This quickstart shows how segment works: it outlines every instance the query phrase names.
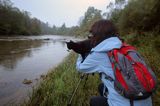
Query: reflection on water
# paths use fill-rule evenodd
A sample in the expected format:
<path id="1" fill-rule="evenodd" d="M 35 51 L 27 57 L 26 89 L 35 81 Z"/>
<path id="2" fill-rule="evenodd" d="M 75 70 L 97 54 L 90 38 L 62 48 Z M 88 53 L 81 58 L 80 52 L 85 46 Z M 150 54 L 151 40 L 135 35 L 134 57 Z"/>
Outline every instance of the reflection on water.
<path id="1" fill-rule="evenodd" d="M 43 40 L 30 40 L 18 41 L 20 40 L 14 41 L 7 41 L 3 40 L 5 41 L 0 41 L 0 65 L 4 66 L 6 69 L 7 67 L 6 71 L 9 70 L 13 70 L 21 59 L 23 59 L 23 57 L 31 57 L 32 53 L 31 53 L 34 48 L 37 48 L 41 46 L 44 42 L 41 41 Z"/>
<path id="2" fill-rule="evenodd" d="M 13 102 L 17 103 L 25 98 L 27 94 L 27 91 L 31 89 L 33 84 L 29 85 L 26 85 L 22 83 L 24 79 L 29 79 L 36 83 L 36 78 L 40 78 L 40 75 L 45 74 L 46 74 L 49 69 L 55 66 L 62 61 L 67 54 L 68 54 L 67 49 L 65 44 L 65 40 L 70 39 L 72 39 L 70 37 L 54 36 L 32 36 L 28 37 L 11 37 L 13 38 L 7 37 L 1 37 L 0 40 L 0 92 L 0 105 L 9 105 L 13 103 Z"/>

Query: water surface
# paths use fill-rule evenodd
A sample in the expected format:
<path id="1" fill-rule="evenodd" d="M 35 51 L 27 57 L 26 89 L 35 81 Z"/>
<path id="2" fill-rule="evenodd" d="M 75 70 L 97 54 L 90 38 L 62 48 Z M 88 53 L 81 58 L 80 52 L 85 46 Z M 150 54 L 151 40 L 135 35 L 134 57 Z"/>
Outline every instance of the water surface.
<path id="1" fill-rule="evenodd" d="M 0 37 L 0 105 L 2 106 L 6 105 L 10 105 L 14 103 L 16 104 L 25 99 L 28 94 L 28 92 L 32 87 L 37 80 L 38 79 L 40 79 L 40 76 L 45 74 L 49 71 L 48 70 L 56 66 L 57 65 L 69 54 L 66 47 L 65 41 L 66 41 L 73 38 L 70 37 L 58 36 L 48 35 L 45 36 L 31 36 L 27 37 L 23 36 L 7 37 Z M 34 82 L 33 83 L 29 85 L 23 84 L 24 79 L 32 80 Z"/>

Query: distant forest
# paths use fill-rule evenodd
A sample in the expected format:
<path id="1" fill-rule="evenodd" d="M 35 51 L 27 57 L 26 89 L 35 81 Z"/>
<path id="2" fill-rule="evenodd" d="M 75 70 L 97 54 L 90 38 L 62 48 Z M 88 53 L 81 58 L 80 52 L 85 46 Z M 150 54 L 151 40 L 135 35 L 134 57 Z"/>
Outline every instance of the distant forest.
<path id="1" fill-rule="evenodd" d="M 51 28 L 48 23 L 45 23 L 36 18 L 31 18 L 30 15 L 32 15 L 28 12 L 19 10 L 16 6 L 15 8 L 10 0 L 0 0 L 0 35 L 36 35 L 43 34 L 64 35 L 86 36 L 89 34 L 88 31 L 91 25 L 96 21 L 100 19 L 109 19 L 113 21 L 117 26 L 118 27 L 121 34 L 131 33 L 136 32 L 140 33 L 153 31 L 159 33 L 160 31 L 160 19 L 159 21 L 160 13 L 160 1 L 158 0 L 114 0 L 114 2 L 112 2 L 107 6 L 106 7 L 106 12 L 102 14 L 101 10 L 96 9 L 93 7 L 89 7 L 85 13 L 84 16 L 81 17 L 77 26 L 70 27 L 66 27 L 65 23 L 60 27 L 53 25 Z"/>
<path id="2" fill-rule="evenodd" d="M 71 28 L 67 28 L 65 24 L 64 24 L 60 27 L 56 27 L 54 24 L 51 28 L 48 23 L 49 22 L 45 23 L 40 20 L 36 18 L 31 18 L 31 14 L 27 11 L 22 11 L 13 5 L 13 3 L 9 0 L 0 0 L 0 35 L 32 35 L 49 34 L 54 34 L 63 35 L 70 34 L 70 32 L 71 30 L 77 28 L 75 27 Z"/>
<path id="3" fill-rule="evenodd" d="M 29 35 L 33 34 L 35 35 L 43 33 L 42 29 L 42 25 L 43 26 L 47 27 L 47 25 L 36 18 L 32 18 L 30 17 L 30 13 L 26 11 L 20 11 L 18 8 L 14 7 L 13 8 L 13 3 L 9 0 L 0 0 L 0 35 Z"/>

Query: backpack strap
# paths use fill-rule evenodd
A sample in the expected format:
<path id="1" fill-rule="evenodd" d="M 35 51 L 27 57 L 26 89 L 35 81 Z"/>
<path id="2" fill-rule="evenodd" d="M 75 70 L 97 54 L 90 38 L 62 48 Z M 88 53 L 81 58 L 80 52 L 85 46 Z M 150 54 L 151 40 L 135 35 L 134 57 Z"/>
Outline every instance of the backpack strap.
<path id="1" fill-rule="evenodd" d="M 117 50 L 115 49 L 112 50 L 108 52 L 107 53 L 109 59 L 111 63 L 112 64 L 114 64 L 114 68 L 112 65 L 113 68 L 113 71 L 115 71 L 117 67 L 120 71 L 121 69 L 121 68 L 117 62 L 116 61 L 114 57 L 114 50 Z"/>

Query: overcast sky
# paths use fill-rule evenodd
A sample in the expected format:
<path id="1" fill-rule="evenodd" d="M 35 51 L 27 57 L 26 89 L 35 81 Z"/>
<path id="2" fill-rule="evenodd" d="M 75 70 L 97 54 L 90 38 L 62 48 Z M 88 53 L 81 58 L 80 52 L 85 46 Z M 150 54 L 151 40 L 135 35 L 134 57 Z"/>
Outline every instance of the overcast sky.
<path id="1" fill-rule="evenodd" d="M 13 5 L 19 8 L 19 9 L 24 10 L 30 12 L 32 17 L 35 17 L 45 22 L 49 22 L 50 25 L 52 25 L 60 26 L 64 23 L 66 23 L 66 26 L 70 27 L 71 26 L 77 25 L 80 17 L 83 16 L 89 6 L 93 6 L 98 9 L 101 10 L 102 10 L 102 12 L 106 11 L 106 7 L 109 3 L 109 2 L 113 0 L 10 0 L 15 4 Z"/>

